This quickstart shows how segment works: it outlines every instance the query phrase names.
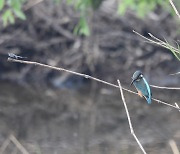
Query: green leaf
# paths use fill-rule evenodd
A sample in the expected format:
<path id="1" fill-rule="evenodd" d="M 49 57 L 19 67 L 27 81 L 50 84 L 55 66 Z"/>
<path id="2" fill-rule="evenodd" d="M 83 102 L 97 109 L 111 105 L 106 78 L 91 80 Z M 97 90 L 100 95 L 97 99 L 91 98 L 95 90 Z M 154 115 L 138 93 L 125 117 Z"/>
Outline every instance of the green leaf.
<path id="1" fill-rule="evenodd" d="M 119 15 L 124 15 L 126 11 L 127 7 L 126 5 L 120 4 L 119 4 L 117 12 Z"/>
<path id="2" fill-rule="evenodd" d="M 20 10 L 22 6 L 22 2 L 19 0 L 11 0 L 12 2 L 11 3 L 11 7 L 14 9 Z"/>
<path id="3" fill-rule="evenodd" d="M 137 15 L 141 18 L 143 18 L 147 12 L 148 10 L 146 8 L 148 4 L 146 3 L 148 2 L 142 1 L 141 1 L 138 6 Z"/>
<path id="4" fill-rule="evenodd" d="M 67 2 L 67 4 L 73 4 L 74 0 L 66 0 Z"/>
<path id="5" fill-rule="evenodd" d="M 4 27 L 7 26 L 8 22 L 8 18 L 5 12 L 2 16 L 3 24 Z"/>
<path id="6" fill-rule="evenodd" d="M 152 2 L 150 2 L 148 6 L 149 10 L 150 11 L 154 10 L 157 4 L 158 3 Z"/>
<path id="7" fill-rule="evenodd" d="M 13 24 L 15 23 L 15 19 L 12 13 L 13 12 L 11 12 L 8 18 L 10 23 Z"/>
<path id="8" fill-rule="evenodd" d="M 60 0 L 54 0 L 55 5 L 56 4 L 58 4 L 62 1 Z"/>
<path id="9" fill-rule="evenodd" d="M 81 17 L 79 22 L 77 26 L 75 27 L 74 32 L 76 34 L 81 34 L 87 36 L 91 35 L 90 34 L 90 30 L 87 22 L 85 17 Z"/>
<path id="10" fill-rule="evenodd" d="M 119 2 L 117 13 L 120 15 L 124 15 L 128 7 L 132 7 L 133 9 L 134 5 L 134 1 L 132 0 L 123 0 L 123 2 L 122 0 L 120 4 Z"/>
<path id="11" fill-rule="evenodd" d="M 15 21 L 12 11 L 9 9 L 5 11 L 2 16 L 3 24 L 5 26 L 9 25 L 8 24 L 8 22 L 12 23 L 16 22 Z"/>
<path id="12" fill-rule="evenodd" d="M 5 3 L 5 0 L 0 0 L 0 12 L 3 8 Z"/>
<path id="13" fill-rule="evenodd" d="M 25 14 L 24 14 L 21 10 L 17 9 L 12 10 L 14 11 L 15 15 L 19 18 L 23 20 L 27 19 L 26 18 Z"/>
<path id="14" fill-rule="evenodd" d="M 67 0 L 67 4 L 72 4 L 73 0 Z"/>

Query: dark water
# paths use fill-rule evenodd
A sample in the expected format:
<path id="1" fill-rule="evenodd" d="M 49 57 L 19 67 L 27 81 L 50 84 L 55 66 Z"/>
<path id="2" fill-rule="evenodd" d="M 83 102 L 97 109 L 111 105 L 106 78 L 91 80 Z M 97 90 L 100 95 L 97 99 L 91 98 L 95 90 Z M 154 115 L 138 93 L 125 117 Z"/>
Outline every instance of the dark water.
<path id="1" fill-rule="evenodd" d="M 75 90 L 61 89 L 63 90 L 40 89 L 29 87 L 26 88 L 10 83 L 1 82 L 0 103 L 0 141 L 1 145 L 10 134 L 14 134 L 18 140 L 22 143 L 29 153 L 40 154 L 110 154 L 142 154 L 135 140 L 130 133 L 128 122 L 122 101 L 118 89 L 111 88 L 100 85 L 88 86 L 79 90 Z M 174 140 L 179 148 L 180 146 L 180 113 L 175 109 L 153 102 L 152 105 L 148 105 L 143 99 L 131 94 L 125 92 L 125 96 L 128 107 L 135 132 L 137 136 L 140 140 L 148 154 L 169 154 L 173 153 L 169 144 L 169 140 Z M 173 92 L 158 90 L 153 90 L 154 97 L 164 100 L 170 103 L 177 102 L 180 100 L 179 92 Z M 13 144 L 10 143 L 5 153 L 14 153 L 14 151 L 21 154 Z"/>

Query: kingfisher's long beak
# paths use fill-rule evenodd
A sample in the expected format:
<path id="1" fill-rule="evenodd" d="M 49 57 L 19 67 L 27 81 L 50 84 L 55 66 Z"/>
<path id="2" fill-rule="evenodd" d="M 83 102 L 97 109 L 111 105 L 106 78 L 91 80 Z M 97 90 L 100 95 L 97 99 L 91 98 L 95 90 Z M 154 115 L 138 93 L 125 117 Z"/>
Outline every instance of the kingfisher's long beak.
<path id="1" fill-rule="evenodd" d="M 132 85 L 134 83 L 135 79 L 133 79 L 130 85 Z"/>

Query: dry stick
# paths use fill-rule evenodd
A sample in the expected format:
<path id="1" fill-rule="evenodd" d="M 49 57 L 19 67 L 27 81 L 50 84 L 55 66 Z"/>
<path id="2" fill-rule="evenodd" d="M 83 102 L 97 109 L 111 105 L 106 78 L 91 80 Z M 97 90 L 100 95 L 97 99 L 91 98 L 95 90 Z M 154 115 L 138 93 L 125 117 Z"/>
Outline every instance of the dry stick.
<path id="1" fill-rule="evenodd" d="M 180 108 L 178 104 L 175 102 L 175 106 L 179 108 Z M 179 111 L 180 113 L 180 110 Z"/>
<path id="2" fill-rule="evenodd" d="M 149 85 L 152 87 L 160 89 L 175 90 L 180 90 L 180 87 L 162 87 L 154 85 Z"/>
<path id="3" fill-rule="evenodd" d="M 133 128 L 130 117 L 129 113 L 125 100 L 122 88 L 121 84 L 119 80 L 117 80 L 119 87 L 121 95 L 122 100 L 124 105 L 128 120 L 131 133 L 135 139 L 143 153 L 146 154 L 147 154 L 139 140 L 136 135 Z"/>
<path id="4" fill-rule="evenodd" d="M 159 103 L 172 107 L 178 109 L 180 111 L 179 105 L 178 107 L 176 102 L 175 106 L 172 105 L 157 99 L 153 98 L 150 98 L 153 100 Z"/>
<path id="5" fill-rule="evenodd" d="M 173 2 L 171 1 L 173 0 L 169 0 L 170 3 L 175 12 L 180 19 L 180 15 L 175 6 Z"/>
<path id="6" fill-rule="evenodd" d="M 6 149 L 10 143 L 11 142 L 13 142 L 20 151 L 24 154 L 29 154 L 29 152 L 27 152 L 27 151 L 20 143 L 13 135 L 10 135 L 5 141 L 0 148 L 0 154 L 3 154 Z"/>
<path id="7" fill-rule="evenodd" d="M 10 139 L 16 146 L 23 154 L 29 154 L 29 153 L 22 145 L 15 137 L 16 136 L 10 135 L 9 139 L 10 137 Z"/>
<path id="8" fill-rule="evenodd" d="M 176 75 L 180 74 L 180 72 L 176 72 L 178 73 L 169 74 L 172 75 Z"/>
<path id="9" fill-rule="evenodd" d="M 173 152 L 173 154 L 180 154 L 180 153 L 177 146 L 176 142 L 174 140 L 170 140 L 169 143 Z"/>
<path id="10" fill-rule="evenodd" d="M 103 83 L 110 86 L 117 88 L 119 88 L 119 86 L 105 81 L 99 79 L 91 76 L 89 75 L 84 74 L 68 70 L 63 68 L 57 67 L 52 66 L 36 62 L 30 61 L 20 60 L 16 59 L 8 58 L 8 61 L 21 63 L 26 64 L 36 65 L 52 69 L 60 71 L 62 71 L 77 75 L 85 78 L 94 80 L 98 82 Z M 180 110 L 180 108 L 178 108 L 178 107 L 167 103 L 157 99 L 153 98 L 151 99 L 159 103 L 166 105 L 170 107 L 172 107 L 176 109 Z M 132 93 L 138 95 L 137 93 L 130 90 L 122 87 L 122 89 L 130 93 Z"/>

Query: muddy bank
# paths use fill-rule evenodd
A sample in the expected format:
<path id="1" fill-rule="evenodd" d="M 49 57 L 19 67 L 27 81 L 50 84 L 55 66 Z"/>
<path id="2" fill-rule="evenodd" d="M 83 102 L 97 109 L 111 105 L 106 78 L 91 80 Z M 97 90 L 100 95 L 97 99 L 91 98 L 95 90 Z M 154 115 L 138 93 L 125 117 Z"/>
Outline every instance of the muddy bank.
<path id="1" fill-rule="evenodd" d="M 126 115 L 124 109 L 119 93 L 118 89 L 109 88 L 98 84 L 99 89 L 87 87 L 77 90 L 54 90 L 50 89 L 40 90 L 29 88 L 28 89 L 11 83 L 5 83 L 1 83 L 0 102 L 1 106 L 0 113 L 0 128 L 1 136 L 0 140 L 1 145 L 12 132 L 30 153 L 41 153 L 45 154 L 54 153 L 72 154 L 87 153 L 97 154 L 112 153 L 141 153 L 134 139 L 130 134 L 129 128 Z M 179 112 L 168 107 L 153 102 L 153 105 L 147 105 L 145 101 L 137 96 L 125 93 L 126 101 L 127 101 L 133 124 L 136 133 L 148 153 L 154 154 L 159 153 L 168 154 L 172 153 L 168 142 L 171 139 L 175 140 L 178 146 L 180 146 L 179 116 Z M 154 91 L 157 97 L 170 102 L 178 101 L 180 99 L 178 93 L 173 93 Z M 11 143 L 8 148 L 7 153 L 11 152 L 16 149 Z"/>

